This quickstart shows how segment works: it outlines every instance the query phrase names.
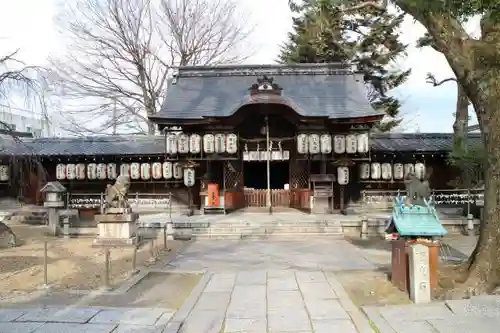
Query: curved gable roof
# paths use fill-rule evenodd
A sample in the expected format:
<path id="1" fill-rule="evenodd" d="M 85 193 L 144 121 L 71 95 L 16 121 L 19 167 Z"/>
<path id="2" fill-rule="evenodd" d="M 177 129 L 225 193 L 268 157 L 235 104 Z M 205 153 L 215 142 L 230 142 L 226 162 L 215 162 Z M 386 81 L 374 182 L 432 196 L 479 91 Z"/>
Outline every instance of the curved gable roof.
<path id="1" fill-rule="evenodd" d="M 296 111 L 303 116 L 321 117 L 322 116 L 336 119 L 356 117 L 378 116 L 384 114 L 373 109 L 368 100 L 362 78 L 341 64 L 298 64 L 293 66 L 275 65 L 257 66 L 253 65 L 241 66 L 219 66 L 215 67 L 205 66 L 181 67 L 177 76 L 169 82 L 166 97 L 160 111 L 151 119 L 199 119 L 205 117 L 225 117 L 230 115 L 240 106 L 250 102 L 249 88 L 265 75 L 273 78 L 275 83 L 282 87 L 282 97 L 297 106 Z"/>

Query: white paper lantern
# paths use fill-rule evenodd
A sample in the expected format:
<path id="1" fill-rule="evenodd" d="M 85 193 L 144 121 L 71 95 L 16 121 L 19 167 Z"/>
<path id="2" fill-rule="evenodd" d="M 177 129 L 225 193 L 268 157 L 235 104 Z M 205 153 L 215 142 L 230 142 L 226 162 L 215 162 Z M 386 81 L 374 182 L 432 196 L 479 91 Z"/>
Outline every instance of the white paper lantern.
<path id="1" fill-rule="evenodd" d="M 393 171 L 394 175 L 394 179 L 399 180 L 403 179 L 404 177 L 404 168 L 403 164 L 399 163 L 395 163 L 397 164 L 394 164 L 394 169 Z"/>
<path id="2" fill-rule="evenodd" d="M 171 179 L 173 176 L 173 167 L 171 162 L 163 162 L 162 167 L 162 175 L 164 179 Z"/>
<path id="3" fill-rule="evenodd" d="M 371 166 L 371 178 L 376 180 L 381 178 L 381 167 L 380 163 L 372 163 Z"/>
<path id="4" fill-rule="evenodd" d="M 130 164 L 124 163 L 120 165 L 120 175 L 124 175 L 130 177 Z"/>
<path id="5" fill-rule="evenodd" d="M 308 136 L 305 134 L 299 134 L 297 137 L 297 152 L 300 154 L 307 154 L 308 152 L 309 143 L 308 140 Z"/>
<path id="6" fill-rule="evenodd" d="M 166 145 L 165 149 L 168 155 L 173 155 L 177 154 L 177 135 L 176 135 L 173 133 L 168 133 L 166 139 Z"/>
<path id="7" fill-rule="evenodd" d="M 391 180 L 392 178 L 392 165 L 389 163 L 383 163 L 381 166 L 381 171 L 382 179 L 387 180 Z"/>
<path id="8" fill-rule="evenodd" d="M 145 180 L 149 180 L 151 177 L 151 164 L 149 163 L 142 163 L 140 166 L 140 171 L 141 179 Z"/>
<path id="9" fill-rule="evenodd" d="M 320 152 L 320 138 L 318 134 L 310 134 L 309 137 L 309 153 L 312 154 L 319 154 Z"/>
<path id="10" fill-rule="evenodd" d="M 176 163 L 173 164 L 173 175 L 174 179 L 182 179 L 183 177 L 183 173 L 181 164 L 176 162 Z"/>
<path id="11" fill-rule="evenodd" d="M 425 174 L 425 166 L 424 164 L 419 162 L 415 164 L 415 174 L 417 178 L 422 179 L 424 178 Z"/>
<path id="12" fill-rule="evenodd" d="M 117 178 L 117 167 L 116 163 L 108 163 L 106 172 L 107 176 L 108 179 L 113 180 Z"/>
<path id="13" fill-rule="evenodd" d="M 357 139 L 356 135 L 352 134 L 350 134 L 346 136 L 346 152 L 349 154 L 355 154 L 357 151 Z"/>
<path id="14" fill-rule="evenodd" d="M 87 168 L 87 179 L 92 180 L 96 179 L 97 177 L 97 164 L 93 163 L 89 163 L 91 164 L 88 164 L 86 170 Z"/>
<path id="15" fill-rule="evenodd" d="M 369 137 L 368 133 L 365 133 L 357 135 L 357 151 L 360 153 L 367 153 L 369 150 Z"/>
<path id="16" fill-rule="evenodd" d="M 76 179 L 76 168 L 75 164 L 67 164 L 66 167 L 66 177 L 68 180 L 72 180 Z"/>
<path id="17" fill-rule="evenodd" d="M 360 166 L 360 179 L 369 179 L 370 177 L 370 164 L 368 163 L 361 163 Z"/>
<path id="18" fill-rule="evenodd" d="M 177 136 L 177 152 L 180 154 L 185 154 L 189 153 L 190 150 L 189 145 L 189 136 L 185 134 L 181 134 Z"/>
<path id="19" fill-rule="evenodd" d="M 76 165 L 76 179 L 80 180 L 84 180 L 86 177 L 86 168 L 85 164 L 81 163 L 80 163 Z"/>
<path id="20" fill-rule="evenodd" d="M 215 145 L 214 149 L 215 153 L 222 153 L 226 152 L 226 145 L 225 138 L 225 134 L 223 134 L 219 133 L 214 136 L 215 144 Z"/>
<path id="21" fill-rule="evenodd" d="M 334 138 L 334 152 L 337 154 L 341 154 L 345 153 L 346 149 L 346 147 L 345 136 L 341 135 L 335 135 Z"/>
<path id="22" fill-rule="evenodd" d="M 10 177 L 9 172 L 9 166 L 7 165 L 0 165 L 0 181 L 8 181 Z"/>
<path id="23" fill-rule="evenodd" d="M 58 180 L 62 180 L 66 179 L 66 168 L 65 164 L 57 164 L 56 167 L 56 179 Z"/>
<path id="24" fill-rule="evenodd" d="M 203 148 L 205 153 L 209 154 L 214 153 L 215 149 L 215 138 L 213 134 L 205 134 L 203 137 Z"/>
<path id="25" fill-rule="evenodd" d="M 332 139 L 331 135 L 327 134 L 322 134 L 320 138 L 320 142 L 321 152 L 323 154 L 330 154 L 332 151 Z"/>
<path id="26" fill-rule="evenodd" d="M 152 178 L 156 180 L 161 179 L 162 177 L 162 164 L 159 162 L 154 162 L 152 165 Z"/>
<path id="27" fill-rule="evenodd" d="M 131 163 L 130 166 L 130 178 L 134 180 L 140 179 L 140 164 L 138 163 Z"/>
<path id="28" fill-rule="evenodd" d="M 191 154 L 199 154 L 201 151 L 201 136 L 198 134 L 191 134 L 189 140 L 189 150 Z"/>
<path id="29" fill-rule="evenodd" d="M 185 168 L 183 173 L 184 183 L 187 187 L 192 187 L 195 183 L 195 172 L 194 168 Z"/>
<path id="30" fill-rule="evenodd" d="M 349 183 L 349 168 L 344 166 L 345 167 L 338 167 L 337 170 L 337 179 L 339 184 L 341 185 L 345 185 Z"/>
<path id="31" fill-rule="evenodd" d="M 227 153 L 232 154 L 233 154 L 237 153 L 238 149 L 238 138 L 236 134 L 230 133 L 232 134 L 228 134 L 226 138 L 226 147 Z"/>
<path id="32" fill-rule="evenodd" d="M 414 164 L 410 163 L 408 163 L 404 165 L 404 176 L 405 180 L 410 174 L 415 174 L 415 168 Z"/>
<path id="33" fill-rule="evenodd" d="M 96 167 L 96 178 L 102 180 L 107 179 L 107 165 L 103 163 L 98 163 Z"/>

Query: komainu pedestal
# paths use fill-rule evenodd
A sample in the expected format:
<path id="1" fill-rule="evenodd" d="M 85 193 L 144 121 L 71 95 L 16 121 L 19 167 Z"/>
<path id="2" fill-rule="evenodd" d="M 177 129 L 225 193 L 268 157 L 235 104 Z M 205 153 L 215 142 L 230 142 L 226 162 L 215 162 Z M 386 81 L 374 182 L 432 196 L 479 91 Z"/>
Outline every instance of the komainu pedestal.
<path id="1" fill-rule="evenodd" d="M 138 240 L 137 235 L 137 222 L 139 214 L 133 212 L 128 208 L 123 209 L 121 208 L 108 208 L 105 214 L 100 214 L 95 216 L 95 219 L 98 224 L 98 236 L 94 243 L 97 245 L 136 245 Z"/>
<path id="2" fill-rule="evenodd" d="M 108 185 L 105 193 L 104 214 L 95 215 L 95 219 L 98 224 L 98 236 L 94 243 L 97 245 L 107 245 L 111 246 L 118 245 L 132 245 L 136 244 L 138 240 L 137 233 L 138 228 L 137 223 L 139 215 L 137 213 L 133 213 L 127 200 L 127 196 L 130 183 L 129 177 L 124 175 L 119 175 L 114 185 Z"/>

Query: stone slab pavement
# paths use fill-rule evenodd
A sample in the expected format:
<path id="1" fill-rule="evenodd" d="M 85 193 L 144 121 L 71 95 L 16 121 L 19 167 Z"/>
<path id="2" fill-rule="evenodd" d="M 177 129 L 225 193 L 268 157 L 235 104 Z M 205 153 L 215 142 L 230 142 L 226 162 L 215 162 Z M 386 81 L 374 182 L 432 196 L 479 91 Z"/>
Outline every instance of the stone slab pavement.
<path id="1" fill-rule="evenodd" d="M 500 296 L 477 296 L 470 299 L 458 300 L 451 300 L 443 302 L 435 302 L 428 304 L 422 304 L 400 305 L 377 307 L 365 307 L 362 309 L 378 329 L 380 333 L 471 333 L 496 333 L 500 332 L 499 324 L 500 322 Z"/>
<path id="2" fill-rule="evenodd" d="M 119 308 L 85 307 L 40 307 L 38 308 L 18 308 L 0 309 L 0 333 L 115 333 L 156 333 L 167 332 L 169 322 L 174 314 L 174 310 L 154 308 Z"/>

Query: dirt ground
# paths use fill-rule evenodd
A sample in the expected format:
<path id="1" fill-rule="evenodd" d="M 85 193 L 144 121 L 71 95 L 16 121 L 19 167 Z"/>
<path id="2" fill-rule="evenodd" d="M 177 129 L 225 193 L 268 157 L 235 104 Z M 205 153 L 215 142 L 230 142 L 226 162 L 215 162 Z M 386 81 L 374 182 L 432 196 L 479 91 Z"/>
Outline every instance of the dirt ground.
<path id="1" fill-rule="evenodd" d="M 44 240 L 48 245 L 48 258 L 47 273 L 48 283 L 54 291 L 71 289 L 86 290 L 94 290 L 103 287 L 105 267 L 105 249 L 92 247 L 94 237 L 65 239 L 46 236 L 46 227 L 15 224 L 10 226 L 17 237 L 19 246 L 7 249 L 0 249 L 0 299 L 28 294 L 44 285 Z M 113 288 L 131 276 L 134 248 L 110 248 L 110 284 Z M 158 261 L 165 263 L 185 246 L 187 242 L 175 241 L 169 241 L 168 246 L 172 251 L 163 251 L 163 237 L 159 236 L 159 240 L 155 241 L 155 253 L 159 252 Z M 136 267 L 152 265 L 150 261 L 152 252 L 149 245 L 139 247 L 136 257 Z"/>

